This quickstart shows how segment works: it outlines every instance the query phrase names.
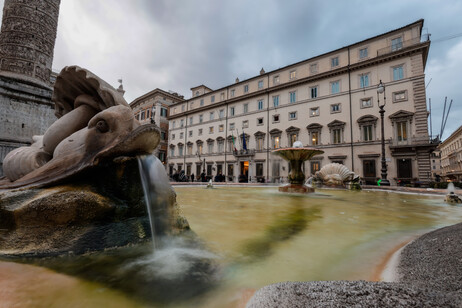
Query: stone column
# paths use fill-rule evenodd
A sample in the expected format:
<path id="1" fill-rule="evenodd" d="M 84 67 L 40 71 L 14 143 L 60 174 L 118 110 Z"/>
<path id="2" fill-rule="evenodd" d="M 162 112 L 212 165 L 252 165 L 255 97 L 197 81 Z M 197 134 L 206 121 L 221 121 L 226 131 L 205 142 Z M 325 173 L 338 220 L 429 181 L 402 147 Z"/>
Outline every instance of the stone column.
<path id="1" fill-rule="evenodd" d="M 240 161 L 238 158 L 235 163 L 234 174 L 234 182 L 237 183 L 238 183 L 240 172 Z"/>
<path id="2" fill-rule="evenodd" d="M 54 47 L 56 38 L 58 21 L 60 0 L 31 0 L 27 1 L 19 0 L 5 0 L 4 5 L 2 24 L 0 36 L 0 71 L 3 76 L 11 77 L 29 81 L 50 87 L 51 84 L 50 80 Z"/>

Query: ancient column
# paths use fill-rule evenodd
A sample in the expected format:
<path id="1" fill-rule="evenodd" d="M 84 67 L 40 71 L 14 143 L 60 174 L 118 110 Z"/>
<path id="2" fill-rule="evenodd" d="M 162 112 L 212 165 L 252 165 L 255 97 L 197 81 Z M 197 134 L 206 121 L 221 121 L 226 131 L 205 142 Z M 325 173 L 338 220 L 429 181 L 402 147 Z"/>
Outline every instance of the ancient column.
<path id="1" fill-rule="evenodd" d="M 27 1 L 19 0 L 5 0 L 4 5 L 2 24 L 0 36 L 0 70 L 3 76 L 8 76 L 39 83 L 40 84 L 50 86 L 50 80 L 54 46 L 56 38 L 60 0 L 31 0 Z"/>

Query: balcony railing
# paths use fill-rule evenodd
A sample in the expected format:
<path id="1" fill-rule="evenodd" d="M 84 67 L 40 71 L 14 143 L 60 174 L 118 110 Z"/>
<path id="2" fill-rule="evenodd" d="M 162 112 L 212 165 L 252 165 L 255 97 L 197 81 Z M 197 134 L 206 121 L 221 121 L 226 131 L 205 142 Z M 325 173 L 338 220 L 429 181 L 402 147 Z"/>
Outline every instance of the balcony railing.
<path id="1" fill-rule="evenodd" d="M 431 136 L 425 137 L 427 136 L 423 136 L 419 137 L 414 137 L 408 138 L 405 140 L 400 140 L 397 138 L 391 138 L 391 145 L 394 146 L 398 146 L 419 145 L 433 145 L 437 146 L 440 142 L 438 136 Z"/>
<path id="2" fill-rule="evenodd" d="M 409 47 L 413 45 L 416 45 L 420 43 L 420 37 L 404 41 L 398 44 L 388 46 L 384 48 L 377 50 L 377 56 L 381 56 L 387 54 L 403 49 Z"/>
<path id="3" fill-rule="evenodd" d="M 233 155 L 237 157 L 244 156 L 254 156 L 255 154 L 255 149 L 245 149 L 247 150 L 242 149 L 240 150 L 233 151 Z"/>

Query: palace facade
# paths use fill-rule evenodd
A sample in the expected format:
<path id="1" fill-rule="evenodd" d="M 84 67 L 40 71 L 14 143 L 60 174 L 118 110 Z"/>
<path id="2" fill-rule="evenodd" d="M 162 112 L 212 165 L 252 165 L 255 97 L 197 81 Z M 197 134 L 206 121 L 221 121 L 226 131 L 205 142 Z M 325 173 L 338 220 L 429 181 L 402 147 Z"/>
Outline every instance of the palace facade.
<path id="1" fill-rule="evenodd" d="M 441 143 L 438 147 L 441 157 L 441 176 L 443 180 L 450 181 L 462 182 L 462 126 L 461 126 L 453 132 L 450 136 Z"/>
<path id="2" fill-rule="evenodd" d="M 323 165 L 333 162 L 341 163 L 362 177 L 364 182 L 375 183 L 381 176 L 381 126 L 379 106 L 385 104 L 384 127 L 388 178 L 392 184 L 431 181 L 430 153 L 436 148 L 428 136 L 425 84 L 425 70 L 430 44 L 428 39 L 422 40 L 423 19 L 403 27 L 267 73 L 263 69 L 254 77 L 213 90 L 204 85 L 192 88 L 192 98 L 174 103 L 170 106 L 169 127 L 168 173 L 172 174 L 181 170 L 197 176 L 203 172 L 212 177 L 223 173 L 227 181 L 286 182 L 289 170 L 288 162 L 270 154 L 275 148 L 292 146 L 294 141 L 299 140 L 306 146 L 323 150 L 324 154 L 316 156 L 303 166 L 307 177 L 320 169 Z M 378 94 L 377 87 L 381 80 L 385 86 L 385 93 Z"/>
<path id="3" fill-rule="evenodd" d="M 157 88 L 137 98 L 130 103 L 130 106 L 134 113 L 137 120 L 142 124 L 154 123 L 160 128 L 160 142 L 153 154 L 159 158 L 166 165 L 168 142 L 168 134 L 169 126 L 168 119 L 169 109 L 172 104 L 184 101 L 184 97 L 172 92 L 168 92 Z"/>

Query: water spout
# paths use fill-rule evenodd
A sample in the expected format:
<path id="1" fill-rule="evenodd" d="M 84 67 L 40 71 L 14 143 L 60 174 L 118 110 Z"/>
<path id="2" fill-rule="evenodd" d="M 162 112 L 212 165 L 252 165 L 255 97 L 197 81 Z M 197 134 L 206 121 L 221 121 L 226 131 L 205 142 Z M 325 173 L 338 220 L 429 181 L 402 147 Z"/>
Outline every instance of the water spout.
<path id="1" fill-rule="evenodd" d="M 451 181 L 449 184 L 448 182 L 447 190 L 448 194 L 452 194 L 450 193 L 454 194 L 455 192 L 455 187 L 453 183 Z"/>
<path id="2" fill-rule="evenodd" d="M 138 157 L 139 170 L 145 198 L 146 205 L 149 217 L 153 244 L 154 248 L 158 248 L 159 242 L 155 238 L 165 234 L 165 230 L 167 223 L 167 215 L 169 200 L 171 189 L 167 175 L 161 162 L 156 156 L 151 155 L 149 156 Z"/>

